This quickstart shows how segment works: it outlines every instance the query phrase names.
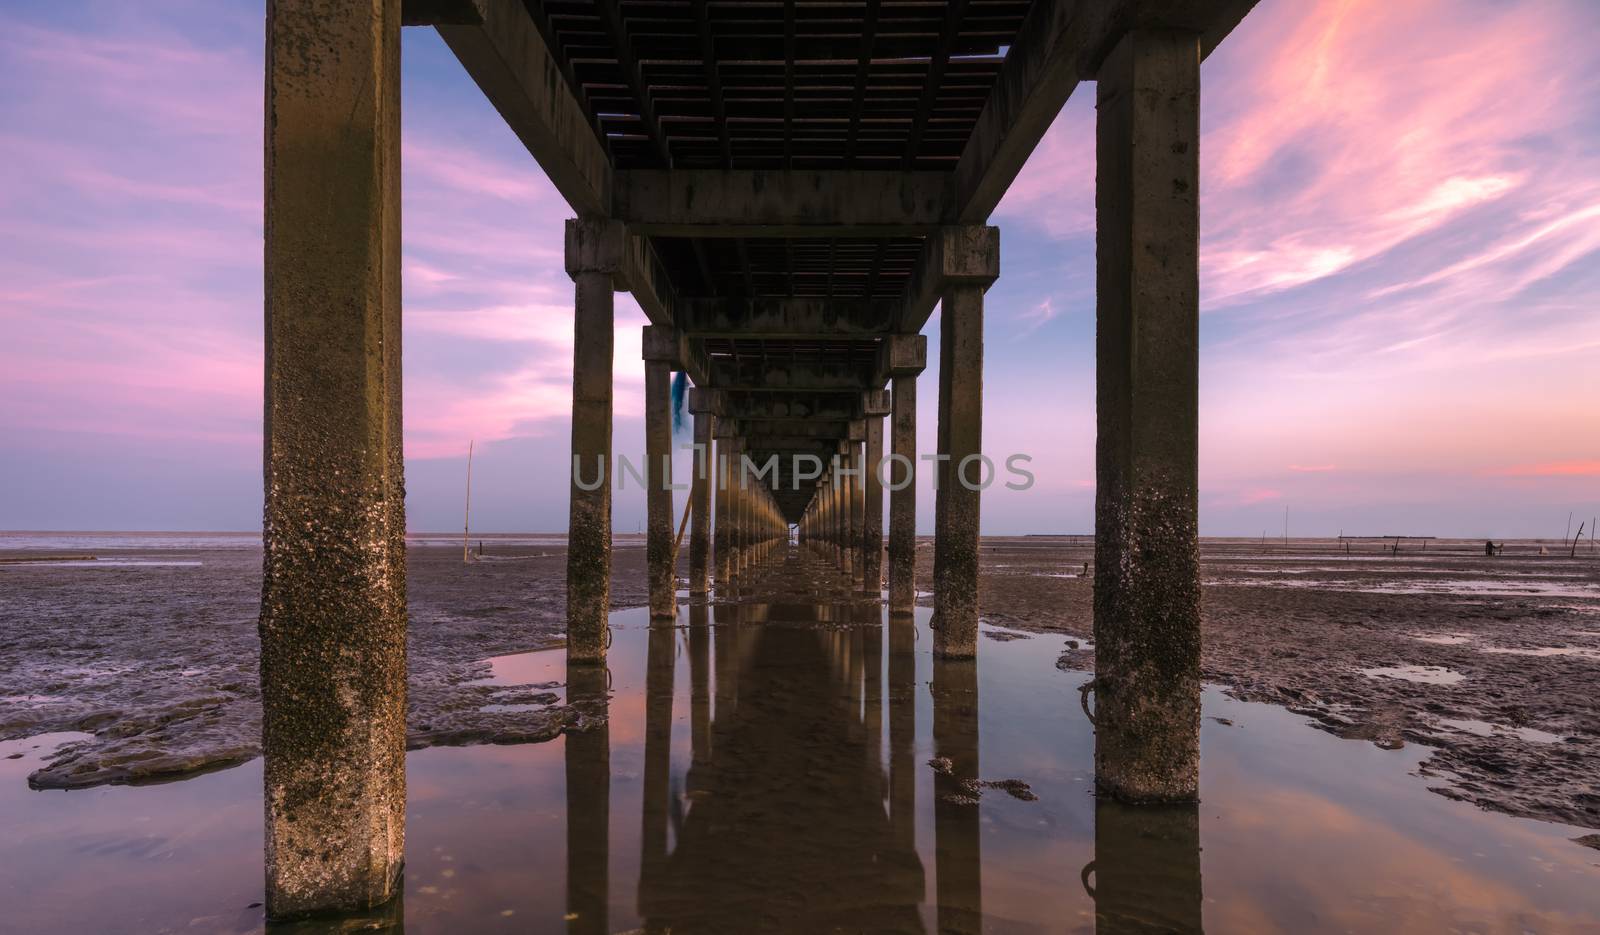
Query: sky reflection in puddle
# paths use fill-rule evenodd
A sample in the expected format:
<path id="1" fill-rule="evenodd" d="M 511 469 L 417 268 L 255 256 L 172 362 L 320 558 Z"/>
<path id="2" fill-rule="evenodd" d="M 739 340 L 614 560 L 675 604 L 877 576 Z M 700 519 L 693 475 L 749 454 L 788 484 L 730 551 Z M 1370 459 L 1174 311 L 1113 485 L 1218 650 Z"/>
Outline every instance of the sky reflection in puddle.
<path id="1" fill-rule="evenodd" d="M 410 754 L 406 898 L 378 917 L 412 932 L 759 932 L 877 931 L 1120 932 L 1149 930 L 1276 931 L 1592 931 L 1600 922 L 1600 855 L 1570 841 L 1580 830 L 1492 814 L 1434 795 L 1410 774 L 1424 753 L 1336 739 L 1282 709 L 1205 693 L 1201 806 L 1150 810 L 1100 803 L 1091 795 L 1093 738 L 1075 693 L 1087 674 L 1056 670 L 1060 636 L 981 642 L 978 666 L 934 662 L 926 619 L 881 625 L 877 607 L 828 607 L 821 622 L 801 604 L 683 609 L 678 628 L 648 629 L 642 610 L 614 613 L 608 727 L 539 745 L 427 749 Z M 37 739 L 6 746 L 25 757 L 0 761 L 0 931 L 247 932 L 262 928 L 260 762 L 166 786 L 30 793 L 24 779 L 38 761 Z M 984 780 L 1026 781 L 1035 802 L 985 788 L 975 804 L 962 804 L 928 761 L 943 755 Z M 558 650 L 495 659 L 495 681 L 566 681 Z M 556 690 L 587 699 L 605 694 L 604 671 Z"/>

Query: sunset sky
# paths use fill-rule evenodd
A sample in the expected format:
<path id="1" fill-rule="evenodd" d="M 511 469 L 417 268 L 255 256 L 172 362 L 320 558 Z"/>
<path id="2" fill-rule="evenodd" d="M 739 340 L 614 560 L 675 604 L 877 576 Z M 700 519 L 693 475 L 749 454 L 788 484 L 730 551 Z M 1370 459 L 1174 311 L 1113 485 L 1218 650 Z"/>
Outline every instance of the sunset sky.
<path id="1" fill-rule="evenodd" d="M 1600 3 L 1585 0 L 1264 0 L 1203 67 L 1201 533 L 1214 536 L 1281 533 L 1287 506 L 1292 534 L 1380 533 L 1553 537 L 1600 509 Z M 22 0 L 0 12 L 0 529 L 257 529 L 260 521 L 262 316 L 262 0 L 46 3 Z M 465 448 L 475 438 L 474 524 L 484 531 L 560 530 L 566 525 L 572 286 L 562 269 L 562 222 L 572 213 L 431 29 L 404 31 L 404 378 L 409 526 L 414 530 L 458 529 Z M 1094 88 L 1079 88 L 991 221 L 1002 229 L 1002 275 L 986 301 L 985 451 L 1031 454 L 1036 487 L 985 495 L 985 533 L 1086 532 L 1092 528 L 1094 421 Z M 615 448 L 642 451 L 641 313 L 618 295 Z M 632 533 L 643 521 L 642 495 L 627 490 L 616 498 L 616 529 Z M 933 450 L 935 367 L 921 393 L 922 450 Z M 922 494 L 922 529 L 931 529 L 932 495 Z"/>

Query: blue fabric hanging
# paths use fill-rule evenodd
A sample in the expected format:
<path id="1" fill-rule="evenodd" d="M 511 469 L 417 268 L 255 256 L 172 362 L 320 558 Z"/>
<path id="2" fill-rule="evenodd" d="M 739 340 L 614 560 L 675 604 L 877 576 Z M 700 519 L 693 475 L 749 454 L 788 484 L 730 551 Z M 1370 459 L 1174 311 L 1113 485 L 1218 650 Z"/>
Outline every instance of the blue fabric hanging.
<path id="1" fill-rule="evenodd" d="M 687 374 L 681 371 L 675 374 L 671 387 L 672 425 L 673 434 L 677 436 L 686 434 Z"/>

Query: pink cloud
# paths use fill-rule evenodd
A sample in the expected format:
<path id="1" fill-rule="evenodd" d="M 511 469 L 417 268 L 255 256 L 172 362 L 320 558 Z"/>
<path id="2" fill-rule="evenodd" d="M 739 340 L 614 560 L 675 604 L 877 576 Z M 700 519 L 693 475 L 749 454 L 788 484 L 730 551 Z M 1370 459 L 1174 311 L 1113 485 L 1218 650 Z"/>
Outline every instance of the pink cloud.
<path id="1" fill-rule="evenodd" d="M 1332 464 L 1321 464 L 1311 465 L 1291 464 L 1286 466 L 1288 471 L 1299 473 L 1324 473 L 1336 470 L 1336 465 Z"/>
<path id="2" fill-rule="evenodd" d="M 1564 461 L 1517 465 L 1486 471 L 1485 473 L 1492 476 L 1534 477 L 1600 477 L 1600 460 L 1582 460 L 1580 461 Z"/>

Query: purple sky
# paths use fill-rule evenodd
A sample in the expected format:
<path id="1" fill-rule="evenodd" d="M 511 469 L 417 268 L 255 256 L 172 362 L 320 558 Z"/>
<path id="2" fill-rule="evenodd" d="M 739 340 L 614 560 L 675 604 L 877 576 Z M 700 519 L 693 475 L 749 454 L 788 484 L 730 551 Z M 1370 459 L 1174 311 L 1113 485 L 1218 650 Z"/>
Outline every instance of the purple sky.
<path id="1" fill-rule="evenodd" d="M 1600 5 L 1587 0 L 1265 0 L 1204 67 L 1201 528 L 1208 536 L 1281 532 L 1286 505 L 1293 534 L 1561 535 L 1569 512 L 1600 514 L 1600 42 Z M 0 528 L 23 529 L 253 529 L 260 521 L 262 4 L 258 1 L 14 2 L 0 16 Z M 410 528 L 458 528 L 465 446 L 475 437 L 474 526 L 489 532 L 565 527 L 572 286 L 562 270 L 562 221 L 572 213 L 430 29 L 404 35 L 405 414 Z M 1086 85 L 1074 96 L 996 214 L 1003 241 L 1002 276 L 986 302 L 985 450 L 1033 455 L 1036 487 L 985 495 L 984 532 L 1088 532 L 1093 508 L 1093 93 Z M 617 297 L 616 447 L 642 451 L 641 315 L 626 295 Z M 642 495 L 629 489 L 616 497 L 616 529 L 633 532 L 643 520 Z M 923 450 L 932 450 L 935 378 L 930 369 L 922 395 Z M 931 494 L 919 497 L 924 530 L 931 526 Z"/>

